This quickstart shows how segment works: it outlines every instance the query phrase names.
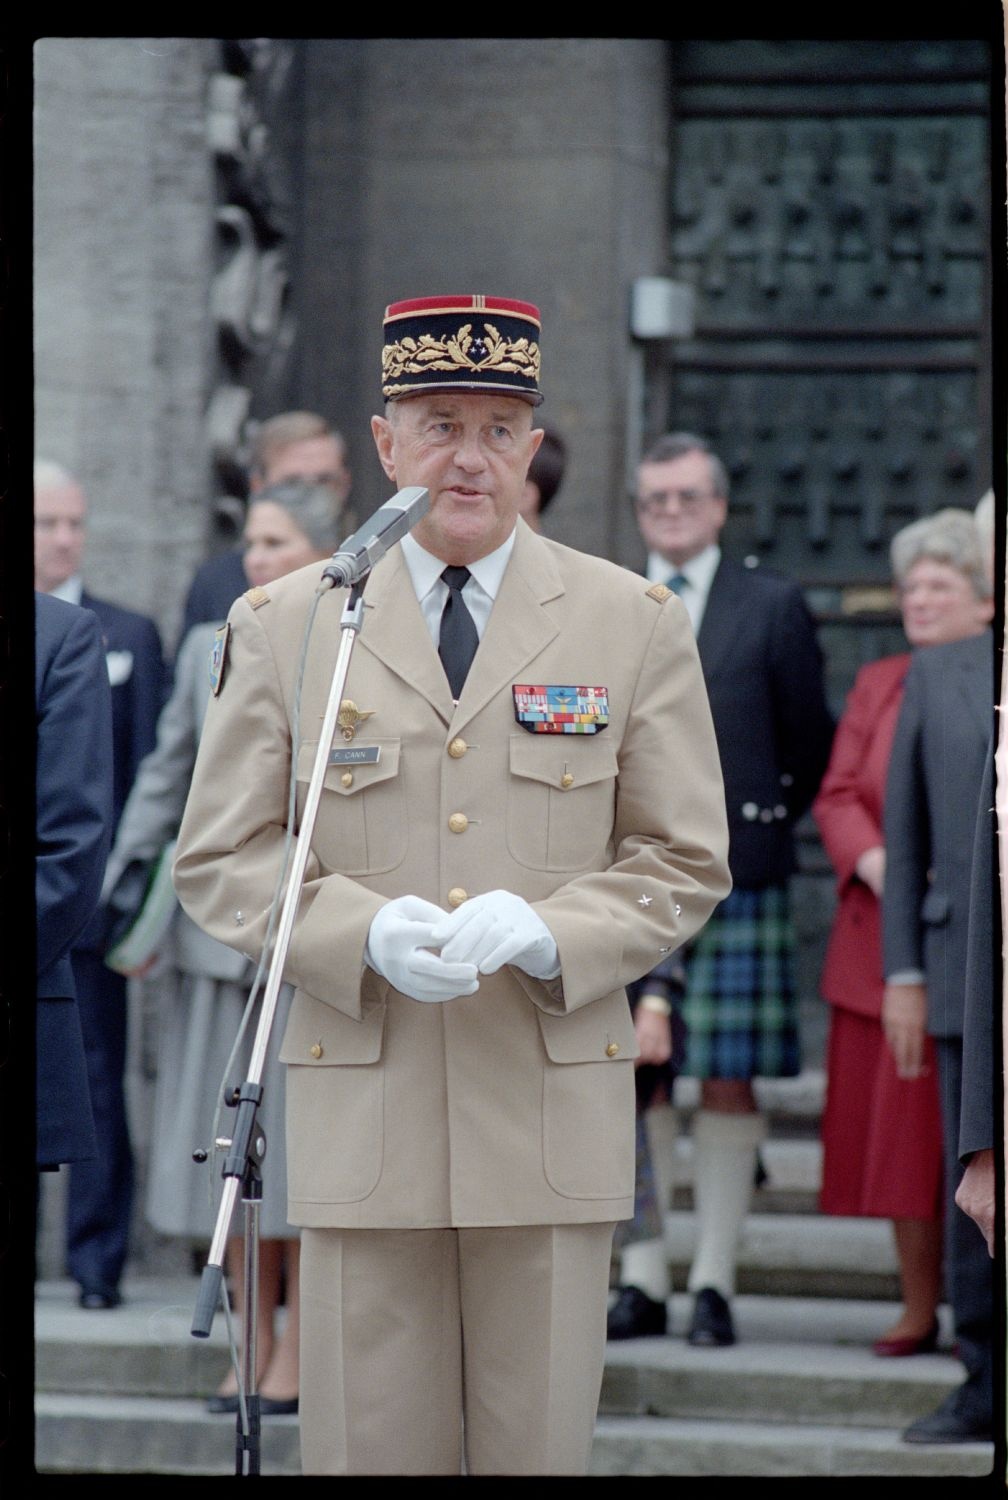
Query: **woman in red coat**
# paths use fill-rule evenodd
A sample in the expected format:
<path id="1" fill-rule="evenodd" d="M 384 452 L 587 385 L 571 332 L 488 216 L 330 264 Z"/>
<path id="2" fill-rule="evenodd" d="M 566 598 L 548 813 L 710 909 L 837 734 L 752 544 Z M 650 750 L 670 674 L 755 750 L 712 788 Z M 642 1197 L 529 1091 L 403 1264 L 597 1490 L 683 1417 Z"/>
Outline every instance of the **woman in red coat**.
<path id="1" fill-rule="evenodd" d="M 880 1021 L 883 992 L 879 905 L 885 866 L 881 808 L 888 764 L 910 654 L 900 654 L 871 663 L 859 671 L 837 730 L 830 762 L 812 811 L 837 875 L 838 904 L 821 979 L 822 994 L 832 1007 L 827 1057 L 827 1098 L 822 1122 L 823 1174 L 820 1207 L 827 1214 L 892 1218 L 905 1308 L 899 1320 L 874 1347 L 880 1355 L 904 1355 L 936 1348 L 942 1260 L 942 1134 L 933 1043 L 927 1038 L 924 1076 L 900 1079 Z M 971 632 L 971 619 L 986 580 L 982 547 L 973 516 L 967 511 L 945 510 L 903 529 L 892 541 L 891 557 L 905 633 L 913 649 L 958 639 Z"/>

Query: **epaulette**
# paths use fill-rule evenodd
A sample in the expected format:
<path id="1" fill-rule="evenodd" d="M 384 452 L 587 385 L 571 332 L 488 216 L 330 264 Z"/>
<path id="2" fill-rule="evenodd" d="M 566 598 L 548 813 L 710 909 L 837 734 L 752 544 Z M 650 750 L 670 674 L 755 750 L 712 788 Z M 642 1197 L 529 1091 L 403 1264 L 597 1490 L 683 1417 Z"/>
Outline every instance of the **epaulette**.
<path id="1" fill-rule="evenodd" d="M 656 583 L 646 590 L 646 596 L 651 598 L 661 604 L 674 592 L 664 584 L 660 583 Z"/>
<path id="2" fill-rule="evenodd" d="M 256 586 L 245 592 L 244 597 L 252 609 L 257 609 L 269 601 L 270 597 L 266 589 L 260 586 Z"/>

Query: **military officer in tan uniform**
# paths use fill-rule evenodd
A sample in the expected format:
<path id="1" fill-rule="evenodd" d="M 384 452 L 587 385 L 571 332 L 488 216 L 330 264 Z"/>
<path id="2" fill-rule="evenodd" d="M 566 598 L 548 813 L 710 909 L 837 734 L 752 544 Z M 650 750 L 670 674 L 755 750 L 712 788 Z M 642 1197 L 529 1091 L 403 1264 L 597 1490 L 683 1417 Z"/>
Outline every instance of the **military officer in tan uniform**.
<path id="1" fill-rule="evenodd" d="M 587 1468 L 603 1365 L 610 1248 L 614 1223 L 634 1211 L 634 1038 L 624 987 L 696 932 L 728 890 L 726 817 L 718 754 L 692 632 L 682 604 L 663 586 L 535 535 L 517 516 L 525 475 L 538 443 L 539 311 L 530 304 L 478 295 L 395 303 L 385 311 L 384 414 L 371 420 L 380 461 L 392 485 L 427 487 L 430 511 L 373 569 L 345 689 L 347 704 L 325 781 L 284 976 L 297 987 L 280 1052 L 287 1071 L 289 1219 L 303 1228 L 301 1426 L 305 1473 L 580 1474 Z M 321 572 L 315 565 L 238 599 L 179 838 L 175 879 L 183 905 L 209 933 L 255 957 L 262 944 L 284 841 L 292 758 L 302 806 L 337 655 L 343 593 L 322 598 L 307 654 L 300 707 L 301 743 L 291 750 L 291 724 L 301 641 Z"/>

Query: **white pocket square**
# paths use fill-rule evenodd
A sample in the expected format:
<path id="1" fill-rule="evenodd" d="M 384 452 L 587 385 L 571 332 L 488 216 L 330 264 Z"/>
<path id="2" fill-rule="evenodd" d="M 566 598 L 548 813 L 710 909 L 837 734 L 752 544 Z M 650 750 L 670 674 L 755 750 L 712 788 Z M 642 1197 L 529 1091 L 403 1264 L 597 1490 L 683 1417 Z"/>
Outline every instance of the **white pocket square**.
<path id="1" fill-rule="evenodd" d="M 119 685 L 127 681 L 132 673 L 133 665 L 133 653 L 128 650 L 111 650 L 106 652 L 106 660 L 110 684 L 114 686 Z"/>

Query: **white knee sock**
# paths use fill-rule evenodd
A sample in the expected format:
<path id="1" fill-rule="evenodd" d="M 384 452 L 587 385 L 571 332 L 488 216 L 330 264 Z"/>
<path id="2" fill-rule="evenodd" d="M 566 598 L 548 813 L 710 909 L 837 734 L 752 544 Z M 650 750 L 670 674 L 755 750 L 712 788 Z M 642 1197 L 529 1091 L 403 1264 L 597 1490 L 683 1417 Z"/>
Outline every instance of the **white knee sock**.
<path id="1" fill-rule="evenodd" d="M 693 1190 L 698 1239 L 688 1280 L 688 1290 L 694 1293 L 711 1286 L 728 1299 L 734 1294 L 737 1247 L 751 1199 L 757 1148 L 766 1135 L 766 1120 L 758 1113 L 725 1113 L 699 1109 L 693 1120 Z"/>
<path id="2" fill-rule="evenodd" d="M 656 1239 L 634 1242 L 623 1247 L 620 1258 L 620 1283 L 625 1286 L 635 1286 L 656 1301 L 664 1302 L 670 1294 L 670 1283 L 667 1251 L 664 1239 Z"/>

